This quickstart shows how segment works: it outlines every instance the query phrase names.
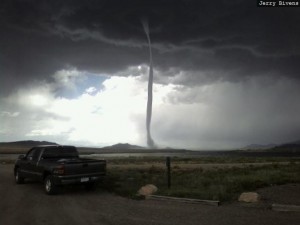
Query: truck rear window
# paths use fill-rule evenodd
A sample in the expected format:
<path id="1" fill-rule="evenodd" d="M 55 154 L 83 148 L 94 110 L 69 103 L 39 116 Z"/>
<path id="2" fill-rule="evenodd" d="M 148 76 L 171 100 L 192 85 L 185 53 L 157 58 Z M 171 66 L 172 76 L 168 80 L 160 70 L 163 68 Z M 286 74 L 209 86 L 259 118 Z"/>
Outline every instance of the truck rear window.
<path id="1" fill-rule="evenodd" d="M 78 153 L 75 147 L 58 146 L 54 146 L 52 147 L 47 147 L 44 151 L 43 155 L 41 156 L 44 158 L 73 158 L 78 157 Z"/>

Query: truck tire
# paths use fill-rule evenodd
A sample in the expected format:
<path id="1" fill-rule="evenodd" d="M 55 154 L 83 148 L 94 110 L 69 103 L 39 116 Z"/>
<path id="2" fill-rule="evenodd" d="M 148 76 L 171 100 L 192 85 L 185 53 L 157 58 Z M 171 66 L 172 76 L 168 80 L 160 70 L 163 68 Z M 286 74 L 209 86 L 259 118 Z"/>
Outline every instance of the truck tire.
<path id="1" fill-rule="evenodd" d="M 15 180 L 16 184 L 23 184 L 24 183 L 24 179 L 21 175 L 18 168 L 15 170 Z"/>
<path id="2" fill-rule="evenodd" d="M 53 181 L 53 177 L 50 175 L 49 175 L 45 178 L 44 182 L 44 186 L 46 194 L 51 195 L 53 195 L 57 193 L 58 191 L 58 189 L 57 185 L 55 185 Z"/>

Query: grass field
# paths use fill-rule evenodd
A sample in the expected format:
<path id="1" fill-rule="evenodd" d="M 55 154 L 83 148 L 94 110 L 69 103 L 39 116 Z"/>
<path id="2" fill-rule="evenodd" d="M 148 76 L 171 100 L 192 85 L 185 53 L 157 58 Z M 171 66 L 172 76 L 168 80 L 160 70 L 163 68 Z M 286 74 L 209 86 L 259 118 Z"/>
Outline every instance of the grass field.
<path id="1" fill-rule="evenodd" d="M 167 188 L 167 173 L 163 158 L 159 159 L 150 158 L 150 159 L 143 158 L 127 159 L 111 159 L 109 162 L 107 179 L 105 183 L 106 188 L 121 195 L 134 198 L 139 188 L 146 184 L 153 184 L 157 186 L 159 190 L 156 194 L 168 196 L 194 198 L 210 200 L 229 201 L 236 200 L 239 194 L 245 191 L 254 191 L 259 188 L 275 185 L 290 183 L 300 183 L 300 164 L 299 158 L 290 159 L 284 158 L 277 158 L 274 162 L 274 159 L 258 158 L 247 159 L 243 158 L 232 158 L 228 159 L 211 157 L 204 159 L 172 159 L 171 188 Z"/>
<path id="2" fill-rule="evenodd" d="M 22 147 L 0 147 L 0 154 L 24 154 L 31 148 Z"/>
<path id="3" fill-rule="evenodd" d="M 285 157 L 219 157 L 186 158 L 178 157 L 172 157 L 171 171 L 171 189 L 167 188 L 167 175 L 165 161 L 165 157 L 121 157 L 119 158 L 106 158 L 107 162 L 107 177 L 104 183 L 104 187 L 108 190 L 123 196 L 135 198 L 139 188 L 147 184 L 155 184 L 158 188 L 158 192 L 155 194 L 168 196 L 194 198 L 209 200 L 229 201 L 236 200 L 239 194 L 245 191 L 254 191 L 259 188 L 276 185 L 291 183 L 300 183 L 300 158 L 294 157 L 289 158 Z M 14 163 L 16 160 L 4 160 L 0 158 L 0 163 Z M 24 149 L 15 149 L 16 152 L 23 153 Z"/>

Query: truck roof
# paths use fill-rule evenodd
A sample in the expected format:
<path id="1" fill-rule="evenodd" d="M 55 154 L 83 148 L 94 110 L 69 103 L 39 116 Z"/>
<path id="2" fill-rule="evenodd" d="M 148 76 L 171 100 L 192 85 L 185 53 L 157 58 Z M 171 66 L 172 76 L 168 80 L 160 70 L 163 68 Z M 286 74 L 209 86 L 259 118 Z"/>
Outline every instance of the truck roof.
<path id="1" fill-rule="evenodd" d="M 75 149 L 75 146 L 67 145 L 39 145 L 34 147 L 74 147 Z"/>

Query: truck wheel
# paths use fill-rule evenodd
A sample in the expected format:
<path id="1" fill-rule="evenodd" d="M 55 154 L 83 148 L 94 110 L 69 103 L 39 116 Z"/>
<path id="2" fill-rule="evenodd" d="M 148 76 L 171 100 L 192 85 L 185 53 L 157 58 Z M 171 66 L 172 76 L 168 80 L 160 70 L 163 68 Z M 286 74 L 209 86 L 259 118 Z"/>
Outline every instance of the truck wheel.
<path id="1" fill-rule="evenodd" d="M 24 179 L 20 174 L 19 169 L 16 169 L 15 174 L 15 182 L 18 184 L 23 184 L 24 183 Z"/>
<path id="2" fill-rule="evenodd" d="M 56 194 L 58 191 L 58 187 L 54 184 L 53 179 L 54 178 L 50 175 L 46 177 L 44 181 L 44 186 L 46 194 L 51 195 Z"/>

